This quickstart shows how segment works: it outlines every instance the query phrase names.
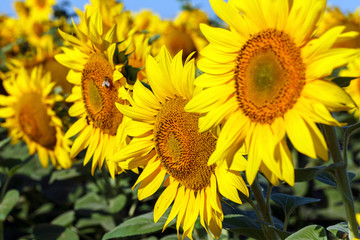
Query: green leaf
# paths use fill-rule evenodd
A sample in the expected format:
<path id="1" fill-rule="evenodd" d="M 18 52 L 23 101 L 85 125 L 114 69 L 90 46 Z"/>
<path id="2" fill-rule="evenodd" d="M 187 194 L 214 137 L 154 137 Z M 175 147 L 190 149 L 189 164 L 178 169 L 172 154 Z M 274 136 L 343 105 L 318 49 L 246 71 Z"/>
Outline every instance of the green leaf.
<path id="1" fill-rule="evenodd" d="M 16 190 L 15 189 L 8 191 L 5 195 L 3 200 L 0 204 L 0 221 L 5 221 L 5 220 L 19 199 L 19 192 Z"/>
<path id="2" fill-rule="evenodd" d="M 281 206 L 286 216 L 289 212 L 290 214 L 295 208 L 306 204 L 318 202 L 321 200 L 319 199 L 304 197 L 295 196 L 279 193 L 275 193 L 271 195 L 271 199 L 275 202 Z"/>
<path id="3" fill-rule="evenodd" d="M 0 141 L 0 149 L 9 143 L 11 139 L 12 138 L 8 137 Z"/>
<path id="4" fill-rule="evenodd" d="M 69 229 L 62 226 L 50 224 L 38 224 L 40 225 L 36 225 L 33 229 L 34 238 L 37 240 L 50 240 L 48 239 L 57 240 L 78 240 L 79 238 L 77 234 Z"/>
<path id="5" fill-rule="evenodd" d="M 323 171 L 319 173 L 315 178 L 317 180 L 328 185 L 336 187 L 337 185 L 335 180 L 333 176 L 330 172 L 326 171 Z M 351 172 L 348 172 L 348 177 L 351 182 L 354 178 L 355 178 L 356 174 Z"/>
<path id="6" fill-rule="evenodd" d="M 235 214 L 224 215 L 223 228 L 224 228 L 232 232 L 234 232 L 242 235 L 248 237 L 258 239 L 264 239 L 264 236 L 261 227 L 261 225 L 252 219 L 245 215 Z"/>
<path id="7" fill-rule="evenodd" d="M 203 74 L 204 72 L 203 73 L 200 69 L 196 68 L 195 72 L 195 76 L 196 78 Z"/>
<path id="8" fill-rule="evenodd" d="M 58 180 L 58 181 L 70 179 L 81 175 L 81 173 L 77 172 L 78 171 L 74 168 L 69 169 L 59 170 L 58 170 L 52 173 L 51 178 L 50 176 L 49 184 L 51 184 L 55 181 Z"/>
<path id="9" fill-rule="evenodd" d="M 128 84 L 129 84 L 133 85 L 136 81 L 138 72 L 143 68 L 136 68 L 129 65 L 125 65 L 125 72 L 124 76 L 126 77 Z"/>
<path id="10" fill-rule="evenodd" d="M 286 231 L 284 231 L 272 226 L 267 226 L 270 228 L 274 229 L 280 238 L 280 239 L 284 240 L 292 234 Z"/>
<path id="11" fill-rule="evenodd" d="M 80 229 L 80 228 L 84 228 L 92 226 L 96 226 L 98 225 L 102 226 L 105 231 L 110 231 L 110 230 L 115 228 L 115 226 L 114 219 L 110 216 L 97 213 L 94 213 L 93 215 L 92 213 L 90 218 L 86 218 L 80 219 L 79 220 L 76 224 L 76 227 Z"/>
<path id="12" fill-rule="evenodd" d="M 160 240 L 178 240 L 177 234 L 170 234 L 172 235 L 168 235 L 166 236 L 161 238 Z"/>
<path id="13" fill-rule="evenodd" d="M 335 78 L 331 81 L 333 82 L 337 84 L 337 85 L 341 87 L 345 87 L 349 86 L 350 82 L 355 79 L 359 77 L 338 77 L 336 78 Z"/>
<path id="14" fill-rule="evenodd" d="M 307 226 L 294 233 L 285 239 L 288 240 L 327 240 L 326 232 L 324 228 L 322 226 L 318 225 L 311 225 Z"/>
<path id="15" fill-rule="evenodd" d="M 110 199 L 109 204 L 109 213 L 115 213 L 119 212 L 123 209 L 126 204 L 126 200 L 127 200 L 125 195 L 123 194 L 121 194 L 112 199 Z"/>
<path id="16" fill-rule="evenodd" d="M 328 232 L 329 231 L 337 237 L 337 238 L 342 239 L 346 239 L 349 233 L 348 224 L 346 222 L 342 222 L 328 227 L 327 228 Z"/>
<path id="17" fill-rule="evenodd" d="M 167 218 L 167 213 L 165 217 L 165 214 L 161 217 L 157 223 L 154 223 L 153 212 L 145 214 L 130 219 L 125 221 L 119 225 L 109 232 L 108 232 L 104 235 L 102 239 L 104 240 L 123 237 L 130 236 L 145 234 L 159 231 L 162 229 Z M 174 222 L 173 220 L 172 225 Z"/>
<path id="18" fill-rule="evenodd" d="M 77 200 L 74 207 L 75 210 L 86 209 L 94 211 L 101 210 L 107 210 L 107 208 L 105 200 L 101 198 L 94 192 L 90 192 L 83 197 Z"/>
<path id="19" fill-rule="evenodd" d="M 14 145 L 12 144 L 7 144 L 1 149 L 0 153 L 0 157 L 4 159 L 12 159 L 25 160 L 28 156 L 29 158 L 28 149 L 26 143 L 22 142 L 20 142 Z"/>
<path id="20" fill-rule="evenodd" d="M 120 64 L 122 64 L 126 62 L 127 60 L 128 62 L 128 56 L 124 53 L 126 53 L 126 49 L 122 51 L 121 50 L 120 52 L 118 47 L 123 41 L 119 42 L 116 43 L 116 47 L 113 57 L 113 61 L 115 65 Z"/>
<path id="21" fill-rule="evenodd" d="M 69 211 L 60 215 L 51 221 L 52 224 L 56 225 L 65 226 L 63 227 L 68 226 L 74 221 L 75 217 L 75 212 L 73 211 Z"/>
<path id="22" fill-rule="evenodd" d="M 314 179 L 319 172 L 320 171 L 325 167 L 323 166 L 319 167 L 303 168 L 299 168 L 295 169 L 295 182 L 306 182 L 310 180 Z"/>
<path id="23" fill-rule="evenodd" d="M 155 41 L 161 37 L 161 35 L 159 34 L 155 34 L 149 38 L 148 44 L 150 45 Z"/>

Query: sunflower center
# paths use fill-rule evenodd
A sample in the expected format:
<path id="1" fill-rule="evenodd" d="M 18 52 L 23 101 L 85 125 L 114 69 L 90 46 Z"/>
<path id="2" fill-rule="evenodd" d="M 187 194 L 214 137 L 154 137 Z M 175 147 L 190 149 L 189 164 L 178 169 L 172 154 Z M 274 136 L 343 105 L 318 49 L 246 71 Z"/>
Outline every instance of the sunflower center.
<path id="1" fill-rule="evenodd" d="M 117 129 L 122 120 L 123 116 L 118 110 L 115 105 L 115 101 L 121 104 L 126 104 L 124 100 L 118 98 L 118 89 L 121 85 L 120 81 L 113 83 L 112 79 L 113 73 L 113 69 L 109 63 L 101 53 L 94 53 L 85 65 L 82 75 L 82 94 L 87 114 L 87 119 L 93 123 L 95 127 L 99 128 L 104 132 L 111 135 L 116 135 Z"/>
<path id="2" fill-rule="evenodd" d="M 33 141 L 50 150 L 54 150 L 56 143 L 56 131 L 55 127 L 51 123 L 51 119 L 47 113 L 47 108 L 41 100 L 41 95 L 37 93 L 26 93 L 22 98 L 19 103 L 18 114 L 18 118 L 19 124 L 24 133 Z"/>
<path id="3" fill-rule="evenodd" d="M 185 60 L 187 56 L 193 52 L 196 51 L 196 47 L 194 42 L 189 34 L 184 31 L 179 30 L 181 29 L 176 29 L 174 28 L 164 35 L 164 43 L 167 48 L 172 56 L 174 56 L 181 50 L 183 50 L 183 57 Z"/>
<path id="4" fill-rule="evenodd" d="M 207 162 L 212 152 L 215 150 L 216 140 L 211 133 L 199 133 L 198 128 L 198 120 L 200 115 L 196 113 L 189 113 L 184 111 L 184 107 L 188 101 L 181 98 L 174 98 L 164 103 L 156 118 L 154 130 L 155 148 L 163 165 L 166 169 L 168 173 L 188 189 L 199 190 L 206 188 L 210 183 L 210 176 L 214 173 L 215 165 L 207 166 Z"/>
<path id="5" fill-rule="evenodd" d="M 239 107 L 245 115 L 255 122 L 271 124 L 277 117 L 282 117 L 288 110 L 292 108 L 297 101 L 305 84 L 305 65 L 302 60 L 300 50 L 286 33 L 273 29 L 269 29 L 260 32 L 249 39 L 240 51 L 237 58 L 234 76 L 237 98 Z"/>
<path id="6" fill-rule="evenodd" d="M 36 0 L 37 7 L 38 5 L 40 8 L 44 8 L 46 5 L 46 0 Z"/>

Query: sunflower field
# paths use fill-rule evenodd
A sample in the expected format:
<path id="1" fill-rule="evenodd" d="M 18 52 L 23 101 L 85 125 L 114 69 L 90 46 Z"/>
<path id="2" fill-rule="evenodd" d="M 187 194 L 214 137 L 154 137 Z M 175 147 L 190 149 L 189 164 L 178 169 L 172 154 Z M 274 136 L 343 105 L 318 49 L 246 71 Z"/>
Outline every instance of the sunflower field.
<path id="1" fill-rule="evenodd" d="M 311 240 L 360 239 L 360 7 L 350 12 L 342 12 L 338 7 L 328 6 L 325 0 L 209 0 L 215 18 L 188 0 L 179 0 L 182 8 L 174 19 L 164 19 L 152 10 L 130 11 L 123 2 L 114 0 L 91 0 L 81 8 L 68 9 L 69 2 L 50 0 L 18 0 L 13 2 L 16 18 L 0 13 L 0 240 L 79 240 L 140 239 L 145 240 L 210 239 L 233 240 L 241 239 L 290 240 L 307 239 Z"/>

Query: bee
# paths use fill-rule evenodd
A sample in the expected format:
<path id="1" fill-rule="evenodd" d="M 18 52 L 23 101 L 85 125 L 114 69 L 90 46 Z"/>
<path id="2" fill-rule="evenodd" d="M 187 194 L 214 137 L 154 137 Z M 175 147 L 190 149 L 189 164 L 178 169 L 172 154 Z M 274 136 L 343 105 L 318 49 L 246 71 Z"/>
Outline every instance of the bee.
<path id="1" fill-rule="evenodd" d="M 110 85 L 109 78 L 107 77 L 105 77 L 103 82 L 102 83 L 102 87 L 106 86 L 104 87 L 108 88 L 110 87 Z"/>

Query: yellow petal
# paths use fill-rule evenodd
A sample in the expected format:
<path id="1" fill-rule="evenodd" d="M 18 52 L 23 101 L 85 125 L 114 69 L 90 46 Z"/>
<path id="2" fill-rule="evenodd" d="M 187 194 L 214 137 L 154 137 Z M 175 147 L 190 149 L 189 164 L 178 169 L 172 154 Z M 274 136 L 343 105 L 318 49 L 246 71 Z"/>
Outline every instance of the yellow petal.
<path id="1" fill-rule="evenodd" d="M 285 138 L 277 145 L 278 153 L 279 153 L 281 158 L 282 170 L 283 180 L 284 180 L 291 186 L 293 186 L 295 181 L 294 168 L 291 154 L 286 143 L 286 139 Z"/>
<path id="2" fill-rule="evenodd" d="M 316 155 L 314 143 L 312 136 L 310 132 L 309 127 L 301 116 L 293 111 L 288 111 L 284 116 L 285 122 L 286 132 L 290 140 L 296 149 L 300 152 L 314 159 L 316 159 Z"/>
<path id="3" fill-rule="evenodd" d="M 302 91 L 303 97 L 310 99 L 315 100 L 323 104 L 331 111 L 344 111 L 349 110 L 355 107 L 354 103 L 350 96 L 342 89 L 334 83 L 329 81 L 323 80 L 317 80 L 312 82 L 307 83 Z"/>
<path id="4" fill-rule="evenodd" d="M 242 202 L 240 199 L 239 194 L 238 196 L 237 188 L 235 187 L 230 183 L 232 179 L 231 178 L 229 175 L 231 175 L 231 173 L 225 171 L 227 170 L 223 169 L 216 168 L 215 170 L 216 178 L 218 185 L 218 189 L 221 195 L 227 198 L 236 203 L 241 204 Z"/>
<path id="5" fill-rule="evenodd" d="M 239 35 L 225 29 L 212 27 L 201 23 L 199 26 L 201 31 L 210 43 L 214 44 L 218 49 L 224 51 L 222 52 L 231 53 L 237 53 L 241 48 L 242 44 L 246 43 L 245 42 Z M 203 49 L 200 53 L 201 55 L 205 55 L 203 51 Z"/>
<path id="6" fill-rule="evenodd" d="M 83 129 L 76 138 L 71 148 L 70 155 L 72 158 L 76 156 L 81 151 L 87 147 L 92 131 L 92 127 L 90 127 L 88 126 Z"/>
<path id="7" fill-rule="evenodd" d="M 179 185 L 179 182 L 175 181 L 165 189 L 156 202 L 156 203 L 154 207 L 154 222 L 156 223 L 164 213 L 171 204 L 173 201 L 176 195 L 177 190 Z"/>
<path id="8" fill-rule="evenodd" d="M 180 205 L 183 199 L 184 199 L 185 192 L 185 188 L 186 187 L 182 186 L 178 189 L 175 199 L 175 201 L 173 205 L 169 215 L 164 225 L 163 230 L 164 231 L 167 226 L 177 215 L 180 210 Z"/>
<path id="9" fill-rule="evenodd" d="M 164 180 L 167 171 L 160 166 L 147 177 L 141 181 L 138 191 L 138 200 L 142 200 L 150 196 L 156 192 L 159 188 Z"/>
<path id="10" fill-rule="evenodd" d="M 154 143 L 149 139 L 138 139 L 134 138 L 130 143 L 130 144 L 126 146 L 116 153 L 111 159 L 109 160 L 118 162 L 120 161 L 124 161 L 130 158 L 140 157 L 141 156 L 150 152 L 154 147 Z"/>
<path id="11" fill-rule="evenodd" d="M 89 126 L 86 123 L 85 118 L 81 118 L 79 119 L 69 128 L 64 137 L 65 138 L 69 138 L 75 135 L 81 131 L 87 126 Z"/>
<path id="12" fill-rule="evenodd" d="M 48 158 L 47 150 L 41 146 L 38 146 L 37 149 L 38 155 L 41 165 L 45 168 L 47 168 L 49 160 L 48 162 L 48 160 L 49 156 Z"/>

